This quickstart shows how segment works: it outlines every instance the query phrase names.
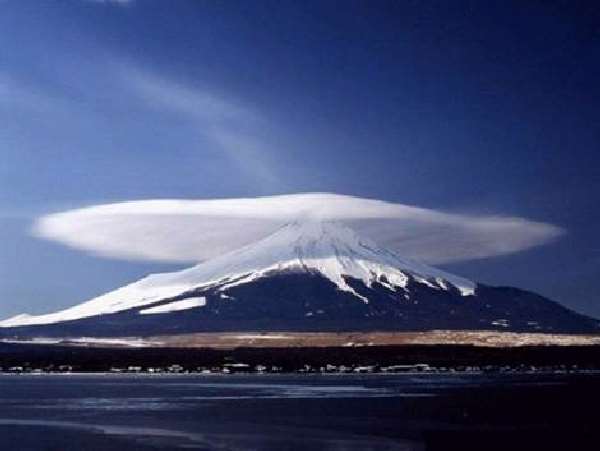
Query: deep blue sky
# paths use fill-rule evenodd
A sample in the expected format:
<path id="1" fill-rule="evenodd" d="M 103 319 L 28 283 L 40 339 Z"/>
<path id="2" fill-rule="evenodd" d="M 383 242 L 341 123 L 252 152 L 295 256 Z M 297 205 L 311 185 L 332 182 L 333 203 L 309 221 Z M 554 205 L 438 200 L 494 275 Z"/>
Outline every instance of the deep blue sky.
<path id="1" fill-rule="evenodd" d="M 600 186 L 600 6 L 570 1 L 554 2 L 301 1 L 206 2 L 202 1 L 7 1 L 0 6 L 0 318 L 21 312 L 40 313 L 75 304 L 150 272 L 178 268 L 163 264 L 143 264 L 98 258 L 29 236 L 31 222 L 41 214 L 89 204 L 128 199 L 234 197 L 314 191 L 325 191 L 382 199 L 450 211 L 521 216 L 562 226 L 568 233 L 553 244 L 510 256 L 453 265 L 445 269 L 486 283 L 518 286 L 541 293 L 580 311 L 600 317 L 600 239 L 598 235 Z"/>

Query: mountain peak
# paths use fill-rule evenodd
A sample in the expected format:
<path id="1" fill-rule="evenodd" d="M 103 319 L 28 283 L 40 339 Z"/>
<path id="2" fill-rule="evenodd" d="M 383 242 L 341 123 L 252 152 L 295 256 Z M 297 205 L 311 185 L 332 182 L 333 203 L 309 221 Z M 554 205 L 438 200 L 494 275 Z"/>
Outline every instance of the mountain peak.
<path id="1" fill-rule="evenodd" d="M 358 236 L 353 230 L 337 222 L 308 219 L 286 224 L 270 235 L 252 244 L 178 272 L 150 275 L 138 281 L 78 305 L 56 313 L 34 316 L 22 315 L 0 322 L 0 327 L 8 327 L 52 323 L 112 313 L 153 304 L 198 288 L 219 285 L 221 291 L 259 279 L 275 272 L 286 271 L 302 271 L 319 273 L 336 285 L 338 289 L 353 294 L 357 301 L 367 303 L 368 299 L 354 290 L 347 282 L 348 278 L 359 280 L 369 287 L 376 282 L 394 291 L 407 289 L 409 279 L 439 290 L 457 289 L 463 296 L 473 295 L 475 288 L 475 283 L 420 263 L 402 258 L 394 253 L 379 247 L 371 241 Z"/>

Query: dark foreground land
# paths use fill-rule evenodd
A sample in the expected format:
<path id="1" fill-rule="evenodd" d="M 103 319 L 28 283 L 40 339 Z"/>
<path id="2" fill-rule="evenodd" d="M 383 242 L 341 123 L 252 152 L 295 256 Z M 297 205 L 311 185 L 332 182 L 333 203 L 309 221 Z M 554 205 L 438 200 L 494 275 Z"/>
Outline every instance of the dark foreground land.
<path id="1" fill-rule="evenodd" d="M 262 367 L 275 368 L 281 372 L 295 372 L 309 368 L 313 370 L 329 366 L 352 368 L 368 366 L 374 369 L 398 365 L 426 365 L 437 368 L 464 370 L 470 368 L 487 370 L 510 369 L 531 370 L 548 368 L 554 370 L 600 370 L 600 346 L 525 346 L 513 348 L 489 347 L 466 345 L 418 345 L 396 346 L 277 348 L 257 347 L 243 347 L 232 349 L 184 348 L 119 348 L 0 343 L 0 367 L 5 371 L 19 367 L 23 370 L 35 370 L 54 371 L 62 367 L 70 370 L 86 372 L 109 371 L 116 368 L 138 367 L 143 370 L 150 368 L 164 368 L 175 365 L 183 371 L 194 371 L 200 368 L 221 368 L 225 365 L 244 364 L 248 367 L 238 365 L 238 369 Z"/>
<path id="2" fill-rule="evenodd" d="M 512 450 L 596 450 L 598 441 L 597 409 L 600 404 L 600 374 L 432 374 L 417 373 L 397 375 L 197 375 L 140 375 L 134 374 L 44 375 L 0 374 L 0 449 L 26 451 L 49 450 L 72 451 L 120 450 L 135 451 L 189 449 L 214 450 L 415 450 L 507 451 Z"/>

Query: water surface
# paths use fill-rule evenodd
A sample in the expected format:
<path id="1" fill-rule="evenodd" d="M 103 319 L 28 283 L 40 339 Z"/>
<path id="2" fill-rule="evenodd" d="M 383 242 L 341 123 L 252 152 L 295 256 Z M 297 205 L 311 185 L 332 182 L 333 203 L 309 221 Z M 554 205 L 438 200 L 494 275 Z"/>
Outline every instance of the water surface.
<path id="1" fill-rule="evenodd" d="M 597 410 L 600 405 L 600 375 L 486 375 L 480 374 L 326 375 L 235 375 L 217 376 L 195 375 L 4 375 L 0 376 L 0 450 L 156 450 L 179 449 L 233 450 L 402 450 L 445 449 L 519 449 L 526 444 L 531 449 L 559 449 L 565 442 L 584 450 L 598 425 Z"/>

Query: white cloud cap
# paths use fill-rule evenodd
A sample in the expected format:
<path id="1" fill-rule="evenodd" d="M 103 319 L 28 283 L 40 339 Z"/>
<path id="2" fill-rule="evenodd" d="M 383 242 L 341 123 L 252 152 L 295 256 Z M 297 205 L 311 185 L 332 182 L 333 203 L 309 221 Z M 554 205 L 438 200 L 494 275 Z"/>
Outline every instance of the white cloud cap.
<path id="1" fill-rule="evenodd" d="M 188 200 L 147 200 L 98 205 L 43 216 L 33 225 L 35 235 L 103 256 L 136 260 L 176 262 L 199 262 L 225 253 L 251 243 L 268 235 L 286 223 L 299 220 L 330 220 L 343 222 L 358 233 L 405 257 L 435 264 L 489 257 L 513 253 L 546 243 L 562 234 L 563 230 L 553 225 L 516 217 L 482 216 L 454 214 L 400 204 L 349 196 L 321 193 L 302 194 L 236 199 Z"/>

